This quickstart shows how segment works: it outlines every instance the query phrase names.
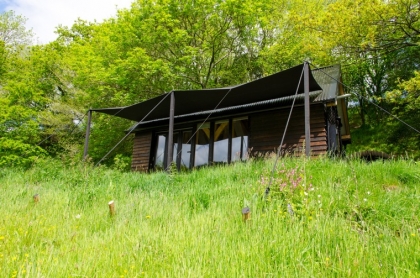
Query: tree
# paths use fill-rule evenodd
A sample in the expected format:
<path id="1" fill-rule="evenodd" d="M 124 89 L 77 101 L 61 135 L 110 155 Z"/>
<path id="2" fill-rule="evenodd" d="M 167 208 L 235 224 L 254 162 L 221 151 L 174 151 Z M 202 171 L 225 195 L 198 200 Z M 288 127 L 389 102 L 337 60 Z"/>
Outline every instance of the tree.
<path id="1" fill-rule="evenodd" d="M 0 100 L 2 107 L 0 114 L 0 151 L 2 159 L 0 164 L 6 164 L 27 165 L 33 162 L 37 156 L 54 155 L 63 150 L 61 139 L 66 132 L 74 126 L 73 120 L 79 115 L 64 102 L 65 98 L 61 89 L 67 87 L 65 81 L 60 79 L 59 54 L 50 46 L 28 46 L 30 33 L 22 26 L 24 22 L 21 16 L 14 16 L 13 12 L 8 12 L 6 18 L 11 30 L 6 30 L 7 25 L 3 24 L 3 37 L 6 41 L 3 51 L 0 80 Z"/>
<path id="2" fill-rule="evenodd" d="M 133 4 L 132 9 L 119 13 L 119 20 L 130 26 L 129 31 L 130 36 L 134 38 L 131 41 L 142 47 L 153 60 L 160 60 L 169 65 L 176 80 L 176 88 L 184 89 L 203 88 L 231 85 L 251 80 L 261 76 L 257 62 L 258 54 L 264 42 L 264 35 L 262 31 L 263 22 L 261 18 L 271 5 L 270 1 L 230 1 L 210 0 L 188 1 L 164 1 L 160 2 L 145 0 L 139 0 Z"/>
<path id="3" fill-rule="evenodd" d="M 0 14 L 0 40 L 4 42 L 5 46 L 11 49 L 15 49 L 18 47 L 31 45 L 33 36 L 32 30 L 26 29 L 25 24 L 27 20 L 26 18 L 20 15 L 16 15 L 14 11 L 10 10 Z"/>

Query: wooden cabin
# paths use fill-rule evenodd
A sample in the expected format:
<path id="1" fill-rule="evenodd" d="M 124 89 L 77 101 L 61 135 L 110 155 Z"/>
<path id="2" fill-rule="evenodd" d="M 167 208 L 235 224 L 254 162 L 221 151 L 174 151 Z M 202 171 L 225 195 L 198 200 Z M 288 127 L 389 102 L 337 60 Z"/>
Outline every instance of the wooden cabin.
<path id="1" fill-rule="evenodd" d="M 250 156 L 276 152 L 282 139 L 290 111 L 292 112 L 281 149 L 282 154 L 298 154 L 304 152 L 305 148 L 304 69 L 304 64 L 245 84 L 230 87 L 199 90 L 177 90 L 137 104 L 120 108 L 108 108 L 91 110 L 132 120 L 138 122 L 128 131 L 135 134 L 132 161 L 132 170 L 145 172 L 167 168 L 171 161 L 175 163 L 179 169 L 189 169 L 213 164 L 228 163 L 240 160 L 245 160 Z M 310 129 L 310 150 L 310 155 L 337 154 L 342 152 L 346 144 L 350 143 L 350 134 L 347 113 L 347 105 L 341 82 L 340 65 L 336 65 L 307 72 L 307 88 Z"/>

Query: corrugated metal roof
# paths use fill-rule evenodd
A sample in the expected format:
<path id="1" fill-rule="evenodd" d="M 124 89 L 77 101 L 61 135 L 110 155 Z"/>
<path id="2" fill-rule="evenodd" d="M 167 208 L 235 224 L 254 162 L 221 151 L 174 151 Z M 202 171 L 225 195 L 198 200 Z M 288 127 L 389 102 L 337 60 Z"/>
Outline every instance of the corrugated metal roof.
<path id="1" fill-rule="evenodd" d="M 212 110 L 202 111 L 176 116 L 175 115 L 174 119 L 181 119 L 186 117 L 197 116 L 206 116 L 210 114 L 215 115 L 228 111 L 231 111 L 256 107 L 262 106 L 266 106 L 272 104 L 277 104 L 281 103 L 292 102 L 295 97 L 293 94 L 292 96 L 288 96 L 269 100 L 262 101 L 241 105 L 234 106 L 223 108 Z M 168 121 L 170 117 L 165 117 L 167 118 L 163 118 L 147 121 L 142 122 L 139 126 L 144 124 L 144 125 L 156 122 L 164 121 Z M 310 92 L 309 97 L 310 95 L 311 100 L 320 95 L 321 91 L 317 91 L 313 92 Z M 296 100 L 300 100 L 304 99 L 304 94 L 296 94 Z M 137 124 L 132 126 L 133 129 Z"/>
<path id="2" fill-rule="evenodd" d="M 341 78 L 341 72 L 340 65 L 334 65 L 326 67 L 312 70 L 312 73 L 316 81 L 322 89 L 322 93 L 315 99 L 315 102 L 318 102 L 335 100 L 340 93 L 339 88 L 339 82 Z"/>

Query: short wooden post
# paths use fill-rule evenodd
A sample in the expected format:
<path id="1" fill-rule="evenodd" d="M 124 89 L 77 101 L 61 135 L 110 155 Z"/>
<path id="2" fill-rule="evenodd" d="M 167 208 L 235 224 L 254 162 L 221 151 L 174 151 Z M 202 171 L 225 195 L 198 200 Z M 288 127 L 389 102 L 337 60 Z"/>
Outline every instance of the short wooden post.
<path id="1" fill-rule="evenodd" d="M 115 214 L 115 204 L 113 200 L 108 203 L 110 216 L 113 217 Z"/>
<path id="2" fill-rule="evenodd" d="M 33 195 L 33 197 L 34 203 L 38 203 L 40 199 L 39 194 L 37 194 Z"/>
<path id="3" fill-rule="evenodd" d="M 250 215 L 250 211 L 249 207 L 244 207 L 242 210 L 243 221 L 246 222 L 248 220 L 249 220 Z"/>

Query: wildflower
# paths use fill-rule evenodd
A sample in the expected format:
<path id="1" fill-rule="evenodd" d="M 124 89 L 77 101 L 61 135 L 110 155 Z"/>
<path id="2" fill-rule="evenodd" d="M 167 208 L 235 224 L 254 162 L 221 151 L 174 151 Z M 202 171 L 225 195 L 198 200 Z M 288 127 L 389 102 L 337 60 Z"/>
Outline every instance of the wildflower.
<path id="1" fill-rule="evenodd" d="M 29 254 L 27 253 L 26 252 L 25 257 L 29 257 Z"/>
<path id="2" fill-rule="evenodd" d="M 411 236 L 414 237 L 417 235 L 414 233 L 412 233 Z"/>
<path id="3" fill-rule="evenodd" d="M 152 217 L 149 215 L 147 215 L 146 218 L 149 219 Z"/>
<path id="4" fill-rule="evenodd" d="M 80 219 L 81 217 L 80 213 L 79 215 L 78 213 L 75 217 L 76 219 Z"/>
<path id="5" fill-rule="evenodd" d="M 0 240 L 4 240 L 6 238 L 4 236 L 0 236 Z"/>
<path id="6" fill-rule="evenodd" d="M 367 202 L 367 199 L 365 198 L 362 200 L 365 202 Z"/>
<path id="7" fill-rule="evenodd" d="M 369 191 L 366 193 L 369 195 L 372 193 Z"/>

